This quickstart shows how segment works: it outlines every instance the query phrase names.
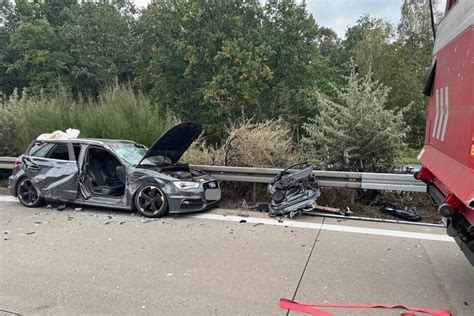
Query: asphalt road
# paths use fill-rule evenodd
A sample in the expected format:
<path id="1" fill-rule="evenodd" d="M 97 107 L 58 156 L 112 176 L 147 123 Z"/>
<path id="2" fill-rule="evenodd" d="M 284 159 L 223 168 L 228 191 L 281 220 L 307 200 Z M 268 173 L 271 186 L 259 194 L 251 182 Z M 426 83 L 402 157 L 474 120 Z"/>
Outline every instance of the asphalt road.
<path id="1" fill-rule="evenodd" d="M 90 210 L 75 211 L 72 207 L 61 212 L 48 208 L 28 209 L 15 202 L 7 202 L 0 200 L 0 309 L 21 314 L 174 314 L 233 314 L 283 315 L 287 312 L 278 307 L 279 297 L 310 302 L 398 304 L 451 310 L 454 315 L 474 315 L 474 271 L 452 240 L 439 228 L 312 218 L 300 218 L 282 223 L 263 214 L 219 209 L 191 216 L 178 216 L 152 220 L 118 211 Z M 400 315 L 401 311 L 371 311 L 337 310 L 337 315 Z"/>

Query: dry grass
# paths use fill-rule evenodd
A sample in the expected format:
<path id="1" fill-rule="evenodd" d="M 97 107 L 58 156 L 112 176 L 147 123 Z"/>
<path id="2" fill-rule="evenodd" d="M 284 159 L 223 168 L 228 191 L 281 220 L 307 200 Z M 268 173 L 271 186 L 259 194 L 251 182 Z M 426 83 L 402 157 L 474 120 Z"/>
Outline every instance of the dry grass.
<path id="1" fill-rule="evenodd" d="M 201 135 L 191 146 L 184 154 L 181 160 L 189 164 L 208 165 L 222 165 L 224 160 L 223 159 L 222 148 L 221 148 L 207 144 L 203 137 Z"/>
<path id="2" fill-rule="evenodd" d="M 208 144 L 201 138 L 195 142 L 183 157 L 183 161 L 194 164 L 206 164 L 249 167 L 277 167 L 282 168 L 287 164 L 293 148 L 290 130 L 280 121 L 273 120 L 261 123 L 254 123 L 250 120 L 246 120 L 231 125 L 227 130 L 227 136 L 223 144 L 219 147 L 212 146 Z"/>
<path id="3" fill-rule="evenodd" d="M 234 124 L 227 128 L 226 132 L 227 136 L 221 146 L 214 146 L 207 144 L 201 136 L 186 152 L 183 157 L 183 161 L 191 164 L 212 165 L 241 166 L 244 167 L 273 167 L 282 168 L 287 165 L 293 148 L 291 134 L 290 130 L 280 121 L 273 120 L 261 123 L 255 123 L 250 120 L 246 120 Z M 223 202 L 221 203 L 223 207 L 238 207 L 242 200 L 253 201 L 269 201 L 269 197 L 266 191 L 266 185 L 259 184 L 224 182 L 221 185 L 223 193 Z"/>

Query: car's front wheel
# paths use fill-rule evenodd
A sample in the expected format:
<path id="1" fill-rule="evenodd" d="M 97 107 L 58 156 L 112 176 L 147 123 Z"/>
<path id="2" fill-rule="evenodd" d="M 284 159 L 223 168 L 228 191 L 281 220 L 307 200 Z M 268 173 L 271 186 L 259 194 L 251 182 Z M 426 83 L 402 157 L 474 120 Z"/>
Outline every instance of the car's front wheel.
<path id="1" fill-rule="evenodd" d="M 167 199 L 164 193 L 160 188 L 155 185 L 145 185 L 138 190 L 135 196 L 135 206 L 138 212 L 143 215 L 147 217 L 160 217 L 165 215 L 168 211 L 168 206 Z"/>
<path id="2" fill-rule="evenodd" d="M 17 186 L 17 195 L 19 200 L 21 204 L 27 207 L 39 207 L 44 203 L 44 199 L 40 197 L 39 191 L 35 188 L 31 180 L 25 178 L 20 180 Z"/>

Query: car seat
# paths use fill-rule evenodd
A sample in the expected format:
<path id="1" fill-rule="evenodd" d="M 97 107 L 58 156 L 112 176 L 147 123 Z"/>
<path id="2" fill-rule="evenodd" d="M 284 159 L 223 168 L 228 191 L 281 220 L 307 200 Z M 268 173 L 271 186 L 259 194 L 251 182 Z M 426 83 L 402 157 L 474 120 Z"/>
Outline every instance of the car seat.
<path id="1" fill-rule="evenodd" d="M 91 188 L 93 192 L 104 195 L 108 195 L 117 196 L 123 193 L 124 184 L 120 182 L 120 180 L 109 175 L 99 159 L 93 157 L 89 162 L 87 170 L 88 170 L 88 175 L 90 179 Z"/>

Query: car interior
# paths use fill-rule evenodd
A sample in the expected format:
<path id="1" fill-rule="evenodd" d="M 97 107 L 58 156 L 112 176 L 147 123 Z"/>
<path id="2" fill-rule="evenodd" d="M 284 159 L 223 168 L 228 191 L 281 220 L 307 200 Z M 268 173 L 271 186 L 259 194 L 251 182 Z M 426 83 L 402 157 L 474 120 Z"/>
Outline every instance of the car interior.
<path id="1" fill-rule="evenodd" d="M 91 147 L 93 148 L 88 148 L 86 160 L 86 173 L 85 171 L 86 184 L 94 194 L 110 196 L 122 196 L 125 190 L 125 186 L 124 184 L 117 174 L 117 169 L 123 165 L 113 155 L 104 149 Z"/>

